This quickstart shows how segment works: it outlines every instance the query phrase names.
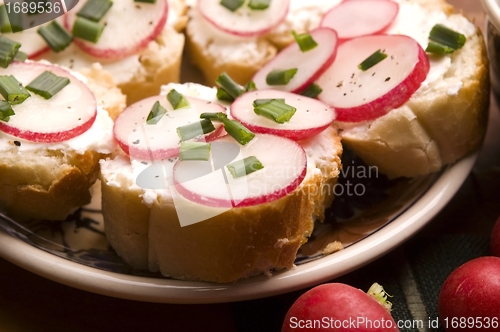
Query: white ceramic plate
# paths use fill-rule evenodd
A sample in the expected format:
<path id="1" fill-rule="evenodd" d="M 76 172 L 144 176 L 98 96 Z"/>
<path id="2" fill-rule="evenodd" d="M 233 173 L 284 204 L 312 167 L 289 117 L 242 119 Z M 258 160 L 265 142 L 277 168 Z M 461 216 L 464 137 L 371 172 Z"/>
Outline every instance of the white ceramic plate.
<path id="1" fill-rule="evenodd" d="M 332 236 L 342 236 L 338 229 L 353 227 L 360 234 L 345 249 L 330 255 L 316 254 L 298 258 L 294 269 L 274 272 L 272 276 L 259 276 L 229 284 L 219 284 L 173 280 L 143 271 L 136 271 L 126 266 L 108 246 L 102 232 L 102 223 L 99 219 L 99 213 L 89 209 L 78 215 L 78 221 L 67 221 L 60 227 L 54 227 L 54 223 L 26 225 L 26 229 L 6 226 L 10 234 L 0 231 L 0 256 L 23 268 L 54 281 L 83 290 L 120 298 L 153 302 L 178 303 L 208 303 L 238 301 L 266 297 L 293 291 L 333 279 L 356 269 L 385 254 L 407 240 L 431 220 L 448 202 L 458 190 L 469 174 L 478 155 L 476 152 L 438 173 L 424 178 L 396 184 L 398 199 L 385 204 L 380 202 L 368 209 L 369 215 L 374 216 L 373 220 L 384 220 L 369 226 L 352 221 L 345 221 L 335 224 L 337 231 Z M 328 238 L 328 225 L 318 228 L 320 234 L 310 241 L 312 245 Z M 0 223 L 7 223 L 0 218 Z M 309 250 L 315 250 L 313 245 Z"/>

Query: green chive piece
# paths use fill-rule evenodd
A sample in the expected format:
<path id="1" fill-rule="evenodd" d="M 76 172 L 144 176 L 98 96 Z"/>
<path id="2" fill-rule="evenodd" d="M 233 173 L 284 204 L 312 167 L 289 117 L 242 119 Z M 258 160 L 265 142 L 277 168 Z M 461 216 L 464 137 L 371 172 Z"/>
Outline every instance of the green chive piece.
<path id="1" fill-rule="evenodd" d="M 18 51 L 15 56 L 13 61 L 21 62 L 25 62 L 28 58 L 28 55 L 25 53 L 21 51 Z"/>
<path id="2" fill-rule="evenodd" d="M 207 112 L 203 113 L 200 116 L 201 119 L 209 119 L 212 121 L 216 121 L 221 122 L 225 119 L 227 119 L 227 115 L 221 112 L 214 113 L 210 113 Z"/>
<path id="3" fill-rule="evenodd" d="M 269 73 L 266 78 L 266 83 L 269 85 L 287 85 L 297 72 L 297 68 L 292 68 L 294 69 L 282 70 L 274 70 Z"/>
<path id="4" fill-rule="evenodd" d="M 429 53 L 430 53 L 443 54 L 441 55 L 453 53 L 455 50 L 447 46 L 443 45 L 433 42 L 429 42 L 429 43 L 425 51 Z"/>
<path id="5" fill-rule="evenodd" d="M 235 120 L 231 120 L 223 117 L 222 121 L 224 125 L 226 132 L 236 140 L 239 144 L 245 145 L 252 140 L 256 136 L 249 129 L 242 125 L 239 121 Z"/>
<path id="6" fill-rule="evenodd" d="M 172 106 L 174 110 L 184 107 L 186 107 L 190 105 L 188 101 L 184 96 L 174 89 L 172 89 L 167 95 L 167 99 L 170 103 Z"/>
<path id="7" fill-rule="evenodd" d="M 300 34 L 296 34 L 296 32 L 292 30 L 292 34 L 302 52 L 304 53 L 313 49 L 318 46 L 317 42 L 313 39 L 311 35 L 307 33 Z"/>
<path id="8" fill-rule="evenodd" d="M 155 4 L 156 2 L 156 0 L 134 0 L 134 2 L 138 2 L 147 3 Z"/>
<path id="9" fill-rule="evenodd" d="M 177 133 L 181 141 L 186 141 L 193 138 L 206 134 L 215 130 L 215 128 L 212 123 L 209 119 L 205 119 L 198 122 L 193 123 L 176 128 Z"/>
<path id="10" fill-rule="evenodd" d="M 277 99 L 258 99 L 254 100 L 253 105 L 255 107 L 257 107 L 267 103 L 273 100 L 275 100 L 279 101 L 283 103 L 285 103 L 285 99 L 281 98 Z"/>
<path id="11" fill-rule="evenodd" d="M 181 161 L 190 160 L 199 160 L 208 161 L 210 156 L 211 146 L 209 143 L 199 142 L 182 142 L 180 146 L 180 151 L 179 158 Z"/>
<path id="12" fill-rule="evenodd" d="M 21 45 L 21 44 L 10 39 L 2 35 L 0 37 L 0 66 L 3 68 L 7 68 L 9 64 L 13 61 Z"/>
<path id="13" fill-rule="evenodd" d="M 82 17 L 77 17 L 77 18 L 73 26 L 72 31 L 73 36 L 93 43 L 97 43 L 104 29 L 104 25 L 100 23 L 94 22 Z"/>
<path id="14" fill-rule="evenodd" d="M 216 95 L 218 100 L 232 102 L 234 101 L 234 97 L 233 99 L 223 88 L 218 88 L 217 91 L 217 95 Z"/>
<path id="15" fill-rule="evenodd" d="M 311 98 L 315 98 L 323 91 L 321 87 L 314 83 L 312 83 L 300 94 L 302 95 Z"/>
<path id="16" fill-rule="evenodd" d="M 257 88 L 254 81 L 249 81 L 244 87 L 245 91 L 247 92 L 252 91 L 256 91 L 257 89 Z"/>
<path id="17" fill-rule="evenodd" d="M 245 1 L 246 0 L 221 0 L 220 3 L 220 5 L 224 6 L 224 7 L 233 12 L 237 10 L 238 8 L 242 6 Z"/>
<path id="18" fill-rule="evenodd" d="M 369 69 L 377 64 L 386 58 L 387 58 L 387 54 L 381 52 L 381 50 L 379 49 L 367 58 L 361 63 L 357 66 L 360 70 L 365 71 Z"/>
<path id="19" fill-rule="evenodd" d="M 250 0 L 248 7 L 252 9 L 253 10 L 264 10 L 268 8 L 270 4 L 271 0 Z"/>
<path id="20" fill-rule="evenodd" d="M 273 99 L 258 106 L 255 106 L 256 103 L 254 101 L 254 112 L 258 115 L 266 117 L 278 123 L 282 124 L 289 121 L 296 111 L 296 108 L 287 104 L 283 101 L 275 99 Z"/>
<path id="21" fill-rule="evenodd" d="M 163 116 L 167 113 L 166 109 L 161 106 L 159 102 L 160 101 L 156 101 L 147 117 L 146 123 L 149 125 L 153 125 L 158 123 Z"/>
<path id="22" fill-rule="evenodd" d="M 6 8 L 5 4 L 1 4 L 3 5 L 0 5 L 0 32 L 5 33 L 12 32 L 12 29 L 9 18 Z"/>
<path id="23" fill-rule="evenodd" d="M 0 93 L 4 98 L 7 101 L 11 104 L 19 104 L 25 101 L 29 96 L 30 98 L 30 93 L 19 83 L 15 77 L 11 75 L 12 76 L 0 76 Z"/>
<path id="24" fill-rule="evenodd" d="M 46 99 L 50 99 L 67 85 L 71 82 L 68 77 L 60 77 L 56 75 L 49 71 L 45 71 L 37 77 L 31 82 L 26 86 L 26 89 Z"/>
<path id="25" fill-rule="evenodd" d="M 10 116 L 15 115 L 15 112 L 14 112 L 10 103 L 4 100 L 3 100 L 1 101 L 0 102 L 0 121 L 8 122 L 10 118 Z"/>
<path id="26" fill-rule="evenodd" d="M 87 19 L 96 22 L 100 21 L 108 11 L 112 7 L 113 3 L 111 0 L 88 0 L 83 6 L 77 13 L 76 15 Z"/>
<path id="27" fill-rule="evenodd" d="M 455 50 L 459 49 L 463 47 L 466 41 L 466 37 L 464 35 L 452 30 L 441 24 L 436 24 L 432 29 L 429 36 L 430 40 L 439 44 L 446 46 Z"/>
<path id="28" fill-rule="evenodd" d="M 70 33 L 55 20 L 52 21 L 52 22 L 44 26 L 40 27 L 37 31 L 43 38 L 54 52 L 59 52 L 65 49 L 73 40 L 73 38 Z"/>
<path id="29" fill-rule="evenodd" d="M 225 90 L 228 95 L 233 98 L 233 100 L 245 92 L 245 91 L 242 87 L 232 80 L 228 74 L 224 72 L 223 72 L 215 81 L 217 85 L 221 88 Z"/>
<path id="30" fill-rule="evenodd" d="M 235 179 L 241 177 L 245 176 L 252 173 L 264 168 L 261 162 L 254 156 L 250 156 L 240 160 L 236 161 L 227 165 L 227 168 L 231 174 Z"/>

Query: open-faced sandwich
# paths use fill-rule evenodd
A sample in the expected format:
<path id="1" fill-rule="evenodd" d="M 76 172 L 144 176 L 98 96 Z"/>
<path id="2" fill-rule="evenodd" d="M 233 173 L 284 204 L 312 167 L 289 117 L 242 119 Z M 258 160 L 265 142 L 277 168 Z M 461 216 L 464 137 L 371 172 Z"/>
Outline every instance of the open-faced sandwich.
<path id="1" fill-rule="evenodd" d="M 271 90 L 246 92 L 231 105 L 231 114 L 236 112 L 253 124 L 252 131 L 226 114 L 226 109 L 216 100 L 216 89 L 195 84 L 171 85 L 165 87 L 165 94 L 143 100 L 130 106 L 116 119 L 114 133 L 123 151 L 115 157 L 101 162 L 103 209 L 107 237 L 119 255 L 134 267 L 160 271 L 163 275 L 183 279 L 228 282 L 277 269 L 292 268 L 298 250 L 312 232 L 314 221 L 324 217 L 323 212 L 333 199 L 333 187 L 340 169 L 341 144 L 336 129 L 330 126 L 334 118 L 334 111 L 323 102 L 290 93 Z M 276 105 L 287 109 L 286 115 L 273 120 L 267 118 Z M 261 115 L 254 114 L 254 108 L 262 110 Z"/>
<path id="2" fill-rule="evenodd" d="M 124 98 L 118 90 L 114 89 L 104 93 L 105 86 L 101 86 L 95 72 L 88 78 L 61 67 L 44 62 L 10 62 L 20 45 L 1 36 L 0 41 L 3 50 L 10 48 L 10 52 L 2 54 L 2 65 L 9 66 L 0 70 L 0 93 L 2 97 L 0 101 L 0 209 L 15 219 L 38 219 L 61 220 L 81 206 L 91 202 L 89 189 L 99 176 L 99 160 L 111 154 L 117 147 L 112 134 L 113 123 L 106 110 L 99 105 L 109 105 Z M 97 101 L 92 90 L 100 91 L 101 100 Z"/>
<path id="3" fill-rule="evenodd" d="M 82 0 L 65 15 L 39 28 L 25 30 L 21 33 L 7 33 L 6 36 L 22 43 L 21 51 L 25 51 L 30 59 L 38 60 L 45 59 L 52 63 L 61 65 L 76 71 L 90 68 L 97 63 L 113 77 L 114 82 L 127 96 L 127 102 L 131 103 L 149 96 L 159 94 L 161 84 L 179 81 L 181 61 L 184 44 L 184 36 L 181 32 L 187 23 L 186 8 L 183 0 L 136 1 L 132 0 Z"/>

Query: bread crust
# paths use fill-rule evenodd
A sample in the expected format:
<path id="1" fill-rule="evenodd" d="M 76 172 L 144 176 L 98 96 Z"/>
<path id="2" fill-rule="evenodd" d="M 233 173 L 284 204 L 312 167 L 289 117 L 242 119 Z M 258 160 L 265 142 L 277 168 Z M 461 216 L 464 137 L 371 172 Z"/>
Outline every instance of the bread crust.
<path id="1" fill-rule="evenodd" d="M 298 250 L 312 232 L 315 219 L 323 219 L 325 206 L 329 205 L 333 196 L 333 189 L 340 171 L 340 160 L 342 148 L 336 129 L 330 127 L 327 131 L 331 146 L 338 152 L 319 166 L 320 172 L 310 172 L 299 188 L 289 195 L 273 202 L 250 207 L 234 208 L 214 217 L 192 225 L 181 227 L 171 198 L 159 195 L 149 209 L 141 201 L 141 190 L 131 190 L 109 185 L 104 174 L 102 180 L 103 206 L 106 234 L 110 242 L 120 256 L 128 263 L 137 268 L 148 268 L 152 271 L 159 271 L 164 275 L 180 279 L 209 281 L 223 283 L 230 282 L 272 270 L 292 267 Z"/>

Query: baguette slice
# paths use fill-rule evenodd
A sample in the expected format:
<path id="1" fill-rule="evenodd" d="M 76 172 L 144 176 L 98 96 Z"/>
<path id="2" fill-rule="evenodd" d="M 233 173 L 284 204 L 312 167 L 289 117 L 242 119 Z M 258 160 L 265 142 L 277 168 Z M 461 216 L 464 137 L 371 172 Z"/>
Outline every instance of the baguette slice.
<path id="1" fill-rule="evenodd" d="M 106 110 L 100 106 L 95 124 L 86 132 L 79 136 L 65 142 L 45 144 L 29 142 L 0 132 L 0 209 L 17 220 L 34 219 L 63 220 L 71 213 L 81 206 L 89 203 L 91 198 L 89 189 L 99 176 L 99 160 L 107 156 L 115 150 L 116 146 L 112 134 L 113 123 Z M 105 105 L 116 112 L 123 110 L 125 97 L 111 84 L 107 75 L 94 68 L 89 74 L 87 81 L 89 87 L 96 96 L 99 105 Z"/>
<path id="2" fill-rule="evenodd" d="M 46 59 L 50 62 L 64 66 L 76 71 L 89 70 L 96 62 L 102 65 L 101 71 L 107 72 L 113 79 L 115 83 L 127 97 L 127 105 L 159 93 L 161 85 L 171 82 L 180 82 L 180 69 L 185 40 L 183 32 L 188 20 L 187 9 L 184 0 L 168 0 L 169 8 L 169 13 L 166 26 L 156 40 L 150 42 L 146 48 L 137 55 L 116 61 L 105 60 L 93 57 L 85 53 L 73 44 L 60 53 L 50 51 L 39 56 L 36 60 Z M 130 22 L 123 23 L 130 24 Z"/>
<path id="3" fill-rule="evenodd" d="M 200 280 L 225 283 L 278 269 L 291 268 L 299 248 L 311 233 L 316 219 L 323 220 L 325 208 L 329 206 L 333 198 L 334 187 L 339 173 L 342 148 L 336 129 L 331 127 L 315 137 L 299 143 L 305 148 L 308 158 L 307 175 L 302 184 L 291 194 L 276 201 L 255 206 L 231 209 L 207 220 L 181 228 L 173 200 L 168 191 L 145 190 L 135 184 L 134 170 L 128 156 L 121 154 L 114 158 L 101 161 L 103 210 L 106 234 L 117 253 L 131 266 L 160 272 L 165 276 L 189 280 Z M 189 90 L 194 97 L 201 97 L 196 93 L 202 90 L 199 86 L 187 84 L 174 86 L 177 91 L 186 94 Z M 182 209 L 200 209 L 213 211 L 217 208 L 204 207 L 181 198 Z M 207 88 L 214 99 L 215 89 Z"/>
<path id="4" fill-rule="evenodd" d="M 342 135 L 343 142 L 347 145 L 367 163 L 378 167 L 380 171 L 392 178 L 399 177 L 413 177 L 438 171 L 443 166 L 454 162 L 480 147 L 486 131 L 489 101 L 489 64 L 483 38 L 478 28 L 464 28 L 468 31 L 467 40 L 463 48 L 451 54 L 449 64 L 441 60 L 445 67 L 441 78 L 430 84 L 424 84 L 405 105 L 373 121 L 357 124 L 338 124 L 343 130 Z M 427 17 L 431 17 L 431 11 L 436 10 L 444 12 L 448 17 L 449 24 L 460 22 L 469 25 L 460 14 L 453 14 L 453 8 L 443 1 L 413 0 L 427 11 Z"/>

